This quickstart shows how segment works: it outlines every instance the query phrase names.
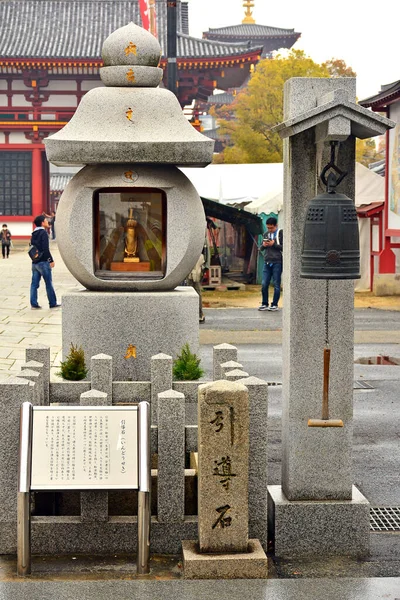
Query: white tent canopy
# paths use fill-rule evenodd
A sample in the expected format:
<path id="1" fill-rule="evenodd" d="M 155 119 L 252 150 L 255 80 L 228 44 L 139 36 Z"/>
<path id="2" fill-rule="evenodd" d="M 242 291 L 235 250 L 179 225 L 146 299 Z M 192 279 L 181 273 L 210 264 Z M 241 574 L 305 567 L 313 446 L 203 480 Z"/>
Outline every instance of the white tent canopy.
<path id="1" fill-rule="evenodd" d="M 200 196 L 212 200 L 221 202 L 225 204 L 261 198 L 269 189 L 281 190 L 283 183 L 283 165 L 279 163 L 263 163 L 261 164 L 212 164 L 203 169 L 199 168 L 181 168 L 182 172 L 188 177 L 196 188 Z"/>
<path id="2" fill-rule="evenodd" d="M 210 165 L 203 169 L 197 168 L 181 168 L 196 188 L 200 196 L 216 201 L 220 201 L 225 204 L 253 199 L 251 203 L 246 206 L 246 210 L 255 214 L 264 213 L 268 214 L 272 212 L 277 213 L 281 212 L 283 201 L 283 163 L 262 163 L 260 164 L 234 164 Z M 356 196 L 355 200 L 356 206 L 384 201 L 384 179 L 359 163 L 356 163 Z"/>
<path id="3" fill-rule="evenodd" d="M 187 168 L 181 169 L 189 178 L 196 188 L 200 196 L 226 204 L 230 203 L 250 201 L 246 206 L 245 210 L 254 214 L 271 213 L 280 214 L 280 222 L 283 226 L 282 212 L 283 202 L 283 163 L 266 163 L 262 164 L 209 165 L 205 169 Z M 374 202 L 384 202 L 385 194 L 385 179 L 359 163 L 356 163 L 356 193 L 355 206 L 368 205 Z M 359 219 L 361 264 L 361 279 L 356 282 L 356 290 L 370 289 L 370 259 L 371 239 L 369 219 Z"/>
<path id="4" fill-rule="evenodd" d="M 384 189 L 385 183 L 384 178 L 376 174 L 360 163 L 356 163 L 356 186 L 355 206 L 367 205 L 373 202 L 384 202 L 385 193 Z M 282 185 L 279 191 L 273 190 L 269 190 L 259 198 L 246 206 L 246 210 L 259 215 L 262 211 L 266 214 L 273 212 L 277 214 L 282 210 L 283 202 L 283 192 Z M 283 177 L 283 168 L 282 170 L 282 179 Z"/>

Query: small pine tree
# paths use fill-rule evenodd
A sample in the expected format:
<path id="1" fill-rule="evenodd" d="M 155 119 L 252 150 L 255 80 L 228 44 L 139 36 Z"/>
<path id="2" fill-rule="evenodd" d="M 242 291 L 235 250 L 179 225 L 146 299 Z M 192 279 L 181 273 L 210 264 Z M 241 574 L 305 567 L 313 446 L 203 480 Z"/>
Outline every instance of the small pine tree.
<path id="1" fill-rule="evenodd" d="M 86 367 L 85 360 L 84 351 L 82 347 L 75 346 L 71 343 L 70 353 L 67 355 L 66 360 L 61 362 L 60 370 L 57 374 L 61 376 L 64 379 L 74 381 L 82 380 L 87 376 L 88 370 Z"/>
<path id="2" fill-rule="evenodd" d="M 202 377 L 204 373 L 203 369 L 199 365 L 201 359 L 195 354 L 191 353 L 188 343 L 186 343 L 183 347 L 180 354 L 174 361 L 173 366 L 173 375 L 175 379 L 179 381 L 188 380 L 196 380 Z"/>

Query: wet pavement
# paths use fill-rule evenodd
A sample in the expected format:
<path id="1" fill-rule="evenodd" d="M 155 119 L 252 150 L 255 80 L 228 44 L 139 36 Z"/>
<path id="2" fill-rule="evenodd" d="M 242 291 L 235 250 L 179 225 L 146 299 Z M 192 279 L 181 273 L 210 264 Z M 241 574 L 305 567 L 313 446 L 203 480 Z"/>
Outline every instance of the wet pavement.
<path id="1" fill-rule="evenodd" d="M 33 576 L 21 582 L 15 575 L 15 557 L 0 557 L 0 600 L 97 599 L 116 597 L 120 600 L 131 599 L 224 599 L 311 600 L 375 600 L 381 598 L 400 600 L 400 531 L 392 533 L 371 533 L 371 554 L 365 561 L 344 557 L 320 560 L 279 560 L 270 556 L 269 580 L 265 581 L 222 581 L 184 582 L 179 557 L 152 557 L 150 576 L 137 577 L 133 557 L 120 556 L 104 557 L 33 557 Z M 400 366 L 372 366 L 355 364 L 355 382 L 366 382 L 370 387 L 354 391 L 354 482 L 374 507 L 400 506 Z M 259 312 L 255 309 L 227 309 L 205 309 L 206 323 L 200 329 L 202 365 L 209 377 L 212 367 L 211 360 L 212 344 L 227 342 L 239 345 L 238 359 L 243 365 L 244 370 L 269 382 L 269 483 L 280 483 L 282 364 L 281 339 L 282 313 Z M 25 348 L 35 342 L 50 345 L 53 376 L 61 359 L 61 309 L 33 311 L 29 307 L 30 261 L 25 251 L 19 250 L 0 263 L 0 273 L 6 294 L 0 298 L 0 380 L 18 371 L 24 359 Z M 371 309 L 355 309 L 355 359 L 383 354 L 400 358 L 400 312 Z M 63 293 L 81 288 L 62 263 L 56 246 L 52 243 L 56 264 L 53 274 L 55 288 L 60 301 Z M 45 291 L 43 287 L 38 295 L 43 308 L 47 305 Z"/>

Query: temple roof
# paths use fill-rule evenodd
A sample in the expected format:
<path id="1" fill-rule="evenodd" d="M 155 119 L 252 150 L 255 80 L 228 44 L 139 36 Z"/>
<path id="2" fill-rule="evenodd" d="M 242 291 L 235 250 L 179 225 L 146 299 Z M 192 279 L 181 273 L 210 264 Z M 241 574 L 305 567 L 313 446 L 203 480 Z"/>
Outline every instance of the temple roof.
<path id="1" fill-rule="evenodd" d="M 55 173 L 50 175 L 50 191 L 55 192 L 59 192 L 64 190 L 67 185 L 71 180 L 76 173 Z"/>
<path id="2" fill-rule="evenodd" d="M 255 37 L 265 38 L 268 37 L 281 37 L 294 36 L 299 37 L 301 34 L 294 31 L 294 29 L 286 29 L 256 24 L 237 24 L 239 25 L 229 26 L 218 28 L 212 28 L 207 31 L 203 35 L 209 38 L 213 37 L 215 39 L 219 36 L 243 37 L 247 39 Z"/>
<path id="3" fill-rule="evenodd" d="M 400 97 L 400 80 L 399 80 L 392 83 L 383 85 L 381 87 L 381 91 L 375 95 L 360 101 L 359 102 L 360 105 L 366 108 L 373 107 L 377 109 L 398 100 Z"/>
<path id="4" fill-rule="evenodd" d="M 100 59 L 102 43 L 110 33 L 132 21 L 141 25 L 141 21 L 138 0 L 2 0 L 0 4 L 0 58 L 21 58 Z M 177 58 L 213 58 L 242 55 L 258 49 L 243 43 L 228 43 L 194 38 L 184 33 L 178 33 Z M 157 0 L 156 11 L 160 41 L 165 57 L 167 8 L 165 0 Z M 187 2 L 178 3 L 178 30 L 187 32 Z"/>

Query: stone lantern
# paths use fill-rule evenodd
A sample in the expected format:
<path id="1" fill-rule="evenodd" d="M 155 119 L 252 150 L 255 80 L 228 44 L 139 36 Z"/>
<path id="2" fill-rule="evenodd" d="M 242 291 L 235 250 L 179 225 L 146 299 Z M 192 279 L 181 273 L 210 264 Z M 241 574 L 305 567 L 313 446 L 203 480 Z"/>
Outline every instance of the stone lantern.
<path id="1" fill-rule="evenodd" d="M 149 32 L 132 23 L 114 32 L 104 41 L 102 53 L 105 66 L 99 72 L 105 87 L 94 88 L 84 96 L 73 118 L 63 129 L 45 140 L 48 160 L 57 165 L 87 165 L 74 176 L 61 197 L 57 214 L 59 249 L 66 266 L 86 289 L 63 296 L 63 356 L 68 352 L 71 343 L 82 345 L 87 356 L 105 352 L 113 357 L 114 379 L 146 379 L 149 375 L 151 356 L 161 352 L 174 356 L 187 341 L 195 352 L 198 348 L 198 297 L 192 288 L 178 287 L 195 265 L 203 247 L 205 232 L 205 216 L 200 198 L 190 181 L 177 167 L 181 165 L 203 167 L 211 162 L 214 142 L 196 131 L 186 119 L 174 94 L 158 86 L 162 78 L 162 69 L 158 67 L 162 51 L 158 42 Z"/>

